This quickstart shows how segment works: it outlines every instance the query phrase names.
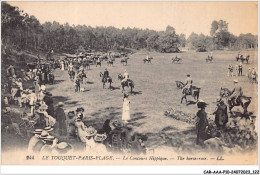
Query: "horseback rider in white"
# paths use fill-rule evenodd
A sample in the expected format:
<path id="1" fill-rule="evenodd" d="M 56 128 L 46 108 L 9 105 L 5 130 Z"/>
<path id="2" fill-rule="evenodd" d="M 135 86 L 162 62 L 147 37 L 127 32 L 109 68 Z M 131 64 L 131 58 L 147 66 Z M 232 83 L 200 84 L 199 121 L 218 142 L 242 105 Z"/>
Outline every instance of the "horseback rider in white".
<path id="1" fill-rule="evenodd" d="M 129 78 L 129 75 L 125 69 L 124 75 L 123 73 L 124 80 L 123 78 L 122 83 L 127 82 Z"/>
<path id="2" fill-rule="evenodd" d="M 234 87 L 233 91 L 232 91 L 230 96 L 229 99 L 234 106 L 237 102 L 236 102 L 238 98 L 239 97 L 243 95 L 242 87 L 238 85 L 238 80 L 234 80 Z"/>
<path id="3" fill-rule="evenodd" d="M 190 74 L 187 74 L 187 79 L 184 81 L 186 82 L 184 87 L 182 88 L 185 89 L 185 88 L 189 90 L 192 96 L 192 85 L 193 81 L 190 76 Z"/>
<path id="4" fill-rule="evenodd" d="M 146 58 L 147 62 L 149 60 L 149 56 L 147 54 Z"/>

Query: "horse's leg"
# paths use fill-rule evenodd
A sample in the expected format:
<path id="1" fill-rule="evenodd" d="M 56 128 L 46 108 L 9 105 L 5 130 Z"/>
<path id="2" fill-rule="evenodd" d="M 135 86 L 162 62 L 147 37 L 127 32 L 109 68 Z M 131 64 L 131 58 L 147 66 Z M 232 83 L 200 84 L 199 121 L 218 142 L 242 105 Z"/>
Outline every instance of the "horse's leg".
<path id="1" fill-rule="evenodd" d="M 105 86 L 105 82 L 103 82 L 103 90 Z"/>
<path id="2" fill-rule="evenodd" d="M 133 91 L 133 86 L 131 84 L 131 95 Z"/>

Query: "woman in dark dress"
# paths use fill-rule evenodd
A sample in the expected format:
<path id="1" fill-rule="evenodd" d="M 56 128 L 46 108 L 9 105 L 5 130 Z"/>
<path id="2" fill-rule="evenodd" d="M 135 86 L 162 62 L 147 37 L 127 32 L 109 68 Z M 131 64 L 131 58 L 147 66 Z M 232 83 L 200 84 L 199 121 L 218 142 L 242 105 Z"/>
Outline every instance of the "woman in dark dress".
<path id="1" fill-rule="evenodd" d="M 206 131 L 209 125 L 208 123 L 207 116 L 207 112 L 206 114 L 205 109 L 207 105 L 208 104 L 201 100 L 197 103 L 198 108 L 199 108 L 201 109 L 197 112 L 196 116 L 198 117 L 197 130 L 197 144 L 202 145 L 205 140 L 208 139 L 208 136 Z"/>

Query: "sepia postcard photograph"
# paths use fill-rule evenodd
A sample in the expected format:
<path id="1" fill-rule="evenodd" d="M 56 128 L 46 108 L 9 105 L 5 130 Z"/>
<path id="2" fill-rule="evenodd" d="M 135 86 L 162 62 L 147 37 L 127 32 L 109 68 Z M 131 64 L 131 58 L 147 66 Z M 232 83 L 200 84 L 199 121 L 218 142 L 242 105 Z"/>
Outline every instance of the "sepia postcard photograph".
<path id="1" fill-rule="evenodd" d="M 116 1 L 1 1 L 1 165 L 8 165 L 258 165 L 258 14 L 258 1 Z M 247 173 L 259 174 L 259 170 L 255 170 Z"/>

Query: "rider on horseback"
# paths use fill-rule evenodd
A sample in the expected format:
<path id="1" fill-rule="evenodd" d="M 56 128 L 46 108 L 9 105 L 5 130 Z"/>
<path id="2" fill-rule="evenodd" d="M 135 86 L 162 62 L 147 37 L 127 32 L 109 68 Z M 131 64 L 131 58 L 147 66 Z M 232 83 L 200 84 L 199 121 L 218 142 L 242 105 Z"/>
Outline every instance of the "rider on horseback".
<path id="1" fill-rule="evenodd" d="M 187 78 L 185 82 L 186 82 L 184 87 L 182 88 L 185 89 L 185 88 L 189 90 L 192 96 L 192 85 L 193 81 L 190 76 L 190 74 L 187 74 Z"/>
<path id="2" fill-rule="evenodd" d="M 106 81 L 109 76 L 109 71 L 106 69 L 108 68 L 106 68 L 103 75 L 103 81 L 106 82 Z"/>
<path id="3" fill-rule="evenodd" d="M 129 78 L 129 75 L 125 69 L 124 75 L 123 73 L 124 80 L 123 78 L 122 83 L 127 82 Z"/>
<path id="4" fill-rule="evenodd" d="M 148 62 L 149 60 L 149 56 L 147 54 L 146 59 Z"/>
<path id="5" fill-rule="evenodd" d="M 238 80 L 234 80 L 234 87 L 233 91 L 232 91 L 230 96 L 229 99 L 233 105 L 237 104 L 237 100 L 239 97 L 243 95 L 242 87 L 238 85 Z"/>

